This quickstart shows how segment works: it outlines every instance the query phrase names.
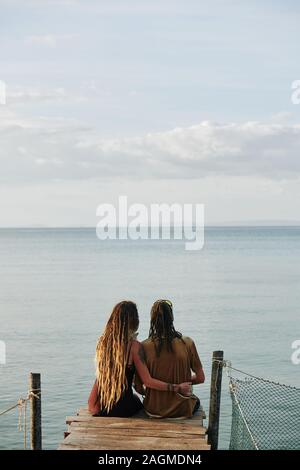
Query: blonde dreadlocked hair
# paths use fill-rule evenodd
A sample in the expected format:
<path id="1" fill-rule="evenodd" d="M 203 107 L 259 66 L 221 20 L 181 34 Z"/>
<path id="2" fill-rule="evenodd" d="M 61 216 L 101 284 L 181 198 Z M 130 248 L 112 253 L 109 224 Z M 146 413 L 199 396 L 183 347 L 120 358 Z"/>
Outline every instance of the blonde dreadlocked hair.
<path id="1" fill-rule="evenodd" d="M 96 373 L 98 388 L 98 393 L 101 409 L 109 412 L 115 403 L 120 399 L 123 392 L 127 385 L 126 375 L 126 371 L 128 348 L 130 342 L 139 325 L 139 321 L 137 307 L 135 303 L 130 301 L 121 301 L 114 307 L 106 326 L 103 335 L 99 338 L 96 349 L 96 355 L 95 359 L 96 365 Z"/>

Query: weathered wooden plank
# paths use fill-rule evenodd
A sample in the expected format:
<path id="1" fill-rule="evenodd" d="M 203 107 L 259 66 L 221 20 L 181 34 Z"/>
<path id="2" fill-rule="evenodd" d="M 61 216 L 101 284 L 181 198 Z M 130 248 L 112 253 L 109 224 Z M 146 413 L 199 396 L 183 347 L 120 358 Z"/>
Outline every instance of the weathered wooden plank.
<path id="1" fill-rule="evenodd" d="M 140 436 L 128 437 L 123 440 L 113 440 L 108 436 L 102 436 L 100 437 L 89 434 L 85 434 L 73 432 L 67 437 L 59 447 L 60 450 L 64 450 L 71 446 L 73 450 L 77 449 L 98 450 L 174 450 L 209 450 L 210 447 L 205 440 L 197 438 L 188 438 L 174 439 L 170 438 L 162 439 L 158 437 L 153 437 L 149 438 Z"/>
<path id="2" fill-rule="evenodd" d="M 113 451 L 117 450 L 132 451 L 154 451 L 158 450 L 173 451 L 193 451 L 197 450 L 202 451 L 208 451 L 212 448 L 208 445 L 199 446 L 193 445 L 189 448 L 180 446 L 175 443 L 169 446 L 157 446 L 159 445 L 149 446 L 141 445 L 140 447 L 135 444 L 131 446 L 114 447 L 110 446 L 101 446 L 92 444 L 80 443 L 66 444 L 62 443 L 57 449 L 62 451 L 69 450 L 91 450 L 106 451 L 110 450 Z"/>
<path id="3" fill-rule="evenodd" d="M 167 427 L 163 427 L 155 426 L 157 427 L 149 426 L 143 426 L 136 428 L 131 427 L 113 426 L 107 426 L 103 423 L 91 422 L 90 423 L 73 421 L 68 427 L 68 432 L 72 432 L 72 429 L 86 428 L 89 429 L 109 429 L 109 433 L 116 433 L 121 432 L 125 434 L 130 433 L 132 429 L 136 431 L 137 430 L 141 432 L 149 430 L 152 432 L 171 432 L 175 434 L 193 434 L 203 436 L 206 434 L 206 428 L 201 426 L 197 427 L 184 425 L 179 428 L 173 428 L 173 426 Z"/>
<path id="4" fill-rule="evenodd" d="M 205 419 L 206 419 L 206 415 L 202 407 L 200 407 L 200 409 L 190 418 L 171 418 L 170 419 L 174 420 L 183 420 L 190 421 L 199 420 L 200 418 Z M 144 410 L 141 410 L 140 412 L 130 418 L 133 419 L 137 419 L 141 418 L 146 419 L 152 419 L 154 418 L 150 418 Z M 88 410 L 87 408 L 80 408 L 77 413 L 77 415 L 82 416 L 92 416 L 92 415 Z M 164 419 L 168 419 L 170 418 L 165 418 Z"/>
<path id="5" fill-rule="evenodd" d="M 171 428 L 175 431 L 180 431 L 187 430 L 190 428 L 201 428 L 201 426 L 192 426 L 186 423 L 182 423 L 178 421 L 172 422 L 165 420 L 154 419 L 148 420 L 135 420 L 130 418 L 94 417 L 75 416 L 66 418 L 66 423 L 70 424 L 74 422 L 83 422 L 88 424 L 99 422 L 98 426 L 102 426 L 108 428 L 113 428 L 113 427 L 125 429 L 128 428 L 141 429 L 139 428 L 154 429 L 169 429 Z"/>
<path id="6" fill-rule="evenodd" d="M 144 448 L 145 447 L 138 448 L 136 446 L 129 448 L 129 447 L 125 449 L 124 447 L 115 448 L 109 447 L 98 447 L 100 446 L 95 447 L 94 445 L 89 446 L 84 444 L 85 445 L 75 444 L 66 444 L 62 443 L 57 450 L 64 451 L 90 450 L 106 451 L 110 450 L 114 451 L 121 450 L 133 451 L 137 450 L 144 451 L 167 450 L 171 451 L 179 451 L 188 450 L 192 451 L 196 450 L 205 451 L 210 451 L 210 446 L 208 445 L 201 447 L 197 447 L 199 448 L 194 447 L 189 449 L 179 446 L 175 445 L 169 448 L 162 447 L 162 448 L 155 447 L 149 448 L 150 447 Z"/>
<path id="7" fill-rule="evenodd" d="M 206 439 L 206 430 L 203 428 L 192 428 L 186 429 L 179 431 L 175 431 L 171 429 L 162 430 L 149 428 L 140 428 L 116 429 L 110 428 L 108 431 L 107 427 L 94 425 L 87 425 L 84 423 L 73 423 L 69 426 L 68 431 L 69 433 L 78 432 L 102 435 L 108 435 L 114 438 L 117 436 L 124 437 L 137 435 L 147 437 L 169 437 L 181 439 L 183 437 L 190 437 Z"/>
<path id="8" fill-rule="evenodd" d="M 111 434 L 111 432 L 107 433 L 105 430 L 101 430 L 86 428 L 81 428 L 79 429 L 75 429 L 69 434 L 80 436 L 88 436 L 92 438 L 96 438 L 100 440 L 105 439 L 133 439 L 146 438 L 150 440 L 153 438 L 169 439 L 176 440 L 180 440 L 184 439 L 187 440 L 194 439 L 198 439 L 202 441 L 202 442 L 206 442 L 206 435 L 189 434 L 189 435 L 176 433 L 158 432 L 154 433 L 148 430 L 144 432 L 138 432 L 135 434 L 124 434 L 120 432 Z"/>

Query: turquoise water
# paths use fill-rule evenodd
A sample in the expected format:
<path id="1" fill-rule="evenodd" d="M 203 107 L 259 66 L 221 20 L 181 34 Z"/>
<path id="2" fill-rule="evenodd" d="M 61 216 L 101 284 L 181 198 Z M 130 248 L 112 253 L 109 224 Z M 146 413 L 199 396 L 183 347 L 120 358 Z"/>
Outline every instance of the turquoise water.
<path id="1" fill-rule="evenodd" d="M 300 338 L 299 317 L 300 293 L 300 227 L 246 228 L 210 228 L 206 230 L 205 248 L 198 252 L 187 252 L 182 241 L 98 241 L 94 229 L 0 229 L 0 311 L 1 319 L 0 340 L 5 341 L 7 349 L 7 364 L 0 366 L 0 412 L 26 393 L 29 371 L 42 373 L 42 394 L 44 448 L 56 448 L 65 431 L 65 416 L 74 413 L 79 406 L 85 403 L 94 377 L 93 359 L 95 343 L 114 304 L 121 299 L 131 299 L 137 302 L 141 318 L 140 339 L 146 338 L 151 304 L 156 298 L 169 298 L 173 301 L 177 329 L 194 338 L 207 374 L 207 384 L 195 387 L 206 411 L 208 406 L 211 354 L 213 350 L 224 349 L 226 357 L 238 368 L 291 385 L 300 386 L 300 367 L 291 363 L 291 342 Z M 22 435 L 17 432 L 17 413 L 14 411 L 0 418 L 0 449 L 22 448 Z M 231 407 L 226 375 L 223 382 L 223 393 L 220 438 L 221 447 L 226 448 L 229 442 Z"/>

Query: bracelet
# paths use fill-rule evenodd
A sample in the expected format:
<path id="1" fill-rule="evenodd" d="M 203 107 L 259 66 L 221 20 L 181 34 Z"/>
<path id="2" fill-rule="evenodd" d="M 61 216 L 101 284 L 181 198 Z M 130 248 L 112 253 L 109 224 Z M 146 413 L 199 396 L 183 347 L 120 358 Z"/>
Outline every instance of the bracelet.
<path id="1" fill-rule="evenodd" d="M 176 392 L 176 387 L 178 386 L 178 390 L 177 390 L 180 394 L 180 387 L 179 385 L 175 384 L 173 384 L 167 383 L 167 391 Z"/>

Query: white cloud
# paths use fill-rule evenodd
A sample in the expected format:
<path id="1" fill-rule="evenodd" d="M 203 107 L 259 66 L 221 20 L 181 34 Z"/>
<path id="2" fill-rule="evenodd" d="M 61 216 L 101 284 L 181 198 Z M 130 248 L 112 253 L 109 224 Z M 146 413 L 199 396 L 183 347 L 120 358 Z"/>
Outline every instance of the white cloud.
<path id="1" fill-rule="evenodd" d="M 177 128 L 167 132 L 149 134 L 138 138 L 104 140 L 92 143 L 87 140 L 77 143 L 75 148 L 91 156 L 91 162 L 94 169 L 105 166 L 109 172 L 117 173 L 126 173 L 144 177 L 197 178 L 210 175 L 254 175 L 272 178 L 291 178 L 300 173 L 300 125 L 266 124 L 255 122 L 220 124 L 208 122 L 203 122 L 199 124 L 185 128 Z"/>
<path id="2" fill-rule="evenodd" d="M 38 103 L 67 102 L 82 102 L 88 100 L 88 92 L 82 93 L 71 92 L 63 87 L 51 88 L 43 88 L 45 89 L 38 88 L 12 87 L 7 87 L 6 99 L 7 97 L 6 105 L 9 106 L 21 105 Z M 81 92 L 86 90 L 80 90 Z"/>
<path id="3" fill-rule="evenodd" d="M 77 38 L 79 36 L 76 34 L 44 34 L 42 35 L 32 35 L 25 37 L 24 41 L 25 45 L 30 46 L 40 46 L 53 48 L 57 47 L 60 43 L 67 41 L 70 41 Z"/>
<path id="4" fill-rule="evenodd" d="M 33 89 L 35 88 L 27 89 L 21 88 L 16 88 L 7 92 L 7 101 L 8 99 L 7 105 L 14 104 L 23 104 L 31 102 L 51 101 L 62 100 L 66 98 L 67 94 L 64 88 L 57 88 L 49 90 Z"/>
<path id="5" fill-rule="evenodd" d="M 0 125 L 2 144 L 0 152 L 1 178 L 8 182 L 16 180 L 40 181 L 58 179 L 72 180 L 119 176 L 146 179 L 156 178 L 181 179 L 194 179 L 210 176 L 255 176 L 273 179 L 291 179 L 300 175 L 300 125 L 267 124 L 255 122 L 221 124 L 210 122 L 204 122 L 187 128 L 178 128 L 165 132 L 155 133 L 133 138 L 102 139 L 93 131 L 76 122 L 57 118 L 50 119 L 44 118 L 34 119 L 30 121 L 18 118 L 13 114 L 5 114 Z"/>

